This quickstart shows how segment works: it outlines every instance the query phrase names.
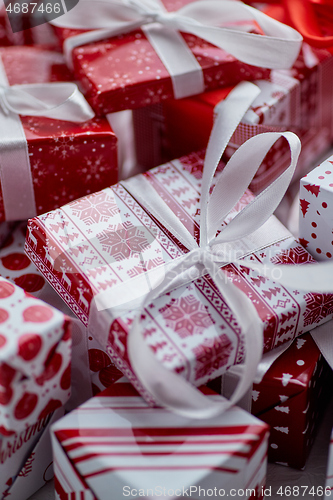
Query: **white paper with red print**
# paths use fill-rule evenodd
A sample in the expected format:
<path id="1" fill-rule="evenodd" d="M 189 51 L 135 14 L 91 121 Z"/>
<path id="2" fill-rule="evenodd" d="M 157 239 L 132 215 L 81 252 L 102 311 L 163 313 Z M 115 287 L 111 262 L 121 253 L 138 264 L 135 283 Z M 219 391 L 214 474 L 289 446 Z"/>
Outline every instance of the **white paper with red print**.
<path id="1" fill-rule="evenodd" d="M 0 494 L 2 499 L 9 497 L 12 500 L 24 500 L 28 498 L 53 477 L 53 464 L 52 449 L 50 439 L 50 426 L 64 415 L 64 408 L 59 408 L 53 413 L 35 423 L 19 433 L 9 437 L 0 439 Z"/>
<path id="2" fill-rule="evenodd" d="M 70 321 L 62 313 L 39 300 L 26 294 L 23 290 L 4 279 L 0 277 L 0 434 L 8 435 L 26 428 L 64 404 L 70 396 L 70 382 L 71 346 Z"/>
<path id="3" fill-rule="evenodd" d="M 230 488 L 254 488 L 256 492 L 255 499 L 262 498 L 262 487 L 265 481 L 268 427 L 251 415 L 236 407 L 230 409 L 220 417 L 203 421 L 186 419 L 161 408 L 150 408 L 129 383 L 121 382 L 115 384 L 62 419 L 52 427 L 52 434 L 57 494 L 62 498 L 81 491 L 84 499 L 109 498 L 111 488 L 113 497 L 118 499 L 124 496 L 123 487 L 129 485 L 136 490 L 161 487 L 166 489 L 164 498 L 176 498 L 167 491 L 191 487 L 225 488 L 227 493 Z M 206 390 L 208 398 L 219 399 L 212 391 Z M 198 498 L 193 489 L 191 497 Z M 155 498 L 151 492 L 147 498 Z"/>
<path id="4" fill-rule="evenodd" d="M 186 250 L 133 199 L 120 183 L 100 192 L 76 201 L 57 210 L 31 220 L 29 224 L 32 239 L 28 236 L 26 249 L 31 259 L 80 319 L 87 325 L 89 308 L 93 295 L 127 281 L 129 286 L 135 277 L 182 255 Z M 143 324 L 147 341 L 159 360 L 169 369 L 177 372 L 197 386 L 220 375 L 230 366 L 241 362 L 244 356 L 241 332 L 233 315 L 218 292 L 211 278 L 204 276 L 191 283 L 159 298 L 146 310 Z M 242 266 L 228 265 L 223 271 L 251 298 L 265 326 L 264 346 L 267 351 L 331 318 L 333 311 L 333 296 L 301 292 L 283 287 Z M 203 158 L 194 154 L 157 168 L 145 174 L 154 188 L 192 234 L 198 235 L 199 223 L 198 203 L 203 164 Z M 138 384 L 128 360 L 126 343 L 127 333 L 136 312 L 131 312 L 114 321 L 109 333 L 100 329 L 98 340 L 119 368 L 133 383 Z M 284 240 L 246 257 L 256 262 L 304 264 L 314 260 L 291 235 Z M 248 191 L 229 216 L 233 217 L 253 197 Z"/>
<path id="5" fill-rule="evenodd" d="M 331 156 L 317 167 L 301 179 L 300 190 L 299 234 L 302 245 L 313 255 L 316 260 L 331 260 L 333 256 L 333 219 L 332 215 L 333 203 L 333 156 Z"/>

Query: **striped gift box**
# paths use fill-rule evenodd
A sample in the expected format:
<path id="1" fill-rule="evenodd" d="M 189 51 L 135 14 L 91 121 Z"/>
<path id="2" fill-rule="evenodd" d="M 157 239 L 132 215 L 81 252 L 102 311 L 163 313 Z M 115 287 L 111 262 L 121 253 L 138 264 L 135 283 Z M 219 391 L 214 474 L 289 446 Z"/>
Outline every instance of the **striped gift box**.
<path id="1" fill-rule="evenodd" d="M 124 497 L 133 498 L 143 496 L 151 499 L 159 497 L 168 498 L 186 497 L 199 498 L 205 490 L 206 496 L 219 497 L 240 490 L 248 498 L 262 499 L 265 479 L 268 431 L 266 425 L 241 409 L 234 407 L 222 416 L 208 420 L 190 420 L 171 413 L 164 409 L 149 407 L 128 382 L 116 383 L 69 414 L 53 426 L 52 433 L 57 496 L 61 499 L 82 500 L 106 499 L 111 497 L 119 499 Z M 221 397 L 204 387 L 207 397 L 215 399 Z"/>

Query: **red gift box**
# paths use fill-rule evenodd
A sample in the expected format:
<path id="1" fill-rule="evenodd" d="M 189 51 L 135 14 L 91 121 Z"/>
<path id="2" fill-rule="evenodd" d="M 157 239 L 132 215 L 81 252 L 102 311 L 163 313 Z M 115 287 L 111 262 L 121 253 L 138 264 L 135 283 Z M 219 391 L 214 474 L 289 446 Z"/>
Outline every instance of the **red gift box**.
<path id="1" fill-rule="evenodd" d="M 251 412 L 270 426 L 270 434 L 268 458 L 273 462 L 277 462 L 303 470 L 314 439 L 320 417 L 329 398 L 332 379 L 331 369 L 321 354 L 316 344 L 309 333 L 297 338 L 285 352 L 281 354 L 264 375 L 260 383 L 253 384 L 252 403 L 252 408 Z"/>
<path id="2" fill-rule="evenodd" d="M 243 490 L 247 498 L 263 500 L 266 470 L 267 426 L 251 415 L 236 407 L 232 408 L 222 416 L 204 421 L 183 418 L 160 408 L 150 408 L 128 382 L 118 382 L 62 419 L 52 427 L 52 437 L 54 457 L 56 492 L 60 499 L 78 496 L 82 498 L 107 498 L 111 489 L 115 498 L 142 496 L 151 499 L 160 496 L 170 499 L 178 497 L 200 498 L 205 495 L 213 497 L 242 495 Z M 219 396 L 208 390 L 203 389 L 209 399 L 218 400 Z"/>
<path id="3" fill-rule="evenodd" d="M 302 50 L 293 68 L 289 70 L 273 70 L 267 79 L 254 81 L 262 91 L 244 117 L 231 138 L 224 157 L 226 161 L 239 146 L 251 137 L 260 133 L 272 131 L 293 130 L 302 140 L 302 149 L 295 176 L 298 180 L 330 145 L 333 133 L 332 122 L 332 96 L 331 83 L 333 75 L 333 57 L 328 51 L 311 48 L 304 43 Z M 133 111 L 136 153 L 138 162 L 145 169 L 154 167 L 167 161 L 206 147 L 213 124 L 214 109 L 218 103 L 226 98 L 233 87 L 226 87 L 189 98 L 180 100 L 173 100 Z M 288 165 L 289 155 L 287 143 L 281 140 L 269 152 L 250 185 L 251 190 L 256 193 L 268 186 Z"/>
<path id="4" fill-rule="evenodd" d="M 145 31 L 139 29 L 100 41 L 83 45 L 74 49 L 70 57 L 75 73 L 90 104 L 99 113 L 108 113 L 128 109 L 134 109 L 175 97 L 175 93 L 169 71 L 155 51 L 156 46 L 150 42 Z M 203 70 L 204 86 L 201 91 L 212 89 L 227 85 L 234 84 L 245 79 L 250 80 L 267 77 L 269 73 L 268 70 L 245 64 L 221 49 L 189 33 L 180 34 Z M 243 13 L 240 21 L 225 25 L 228 27 L 264 34 L 262 28 L 248 16 L 248 21 Z M 82 30 L 55 27 L 57 35 L 62 42 L 73 36 L 81 34 Z M 164 0 L 163 4 L 169 12 L 189 4 L 194 0 Z M 191 87 L 192 83 L 190 75 L 187 87 Z M 186 95 L 191 95 L 201 92 L 195 91 Z M 61 18 L 58 23 L 61 27 Z"/>
<path id="5" fill-rule="evenodd" d="M 72 200 L 106 186 L 117 180 L 117 139 L 106 119 L 95 118 L 83 123 L 76 123 L 35 116 L 22 116 L 21 121 L 26 141 L 31 173 L 31 180 L 34 197 L 36 213 L 42 213 L 58 206 L 67 201 Z M 17 85 L 33 83 L 60 82 L 67 81 L 70 76 L 66 68 L 61 54 L 34 47 L 10 47 L 0 49 L 0 55 L 9 85 Z M 3 191 L 0 197 L 0 220 L 6 220 Z M 23 209 L 21 219 L 28 218 L 29 214 Z M 15 200 L 15 192 L 9 197 L 8 192 L 7 197 Z M 22 200 L 16 200 L 18 205 Z"/>
<path id="6" fill-rule="evenodd" d="M 89 310 L 93 296 L 109 289 L 114 290 L 117 298 L 117 289 L 126 290 L 124 283 L 131 289 L 139 286 L 137 282 L 151 269 L 163 269 L 164 264 L 183 255 L 187 251 L 174 235 L 165 229 L 160 221 L 150 216 L 129 192 L 136 177 L 119 184 L 30 221 L 26 249 L 30 258 L 84 324 L 88 324 Z M 219 293 L 212 279 L 207 277 L 196 279 L 191 285 L 178 288 L 154 301 L 152 308 L 146 310 L 144 325 L 147 341 L 157 357 L 167 368 L 180 374 L 196 385 L 200 385 L 224 372 L 230 365 L 239 363 L 244 357 L 239 327 L 232 313 Z M 251 298 L 261 319 L 265 325 L 264 348 L 267 351 L 330 318 L 333 311 L 332 295 L 307 293 L 281 286 L 240 265 L 231 264 L 223 268 L 229 278 Z M 199 204 L 203 159 L 200 155 L 194 154 L 155 169 L 144 175 L 147 182 L 177 216 L 193 235 L 198 235 L 200 221 Z M 127 352 L 127 335 L 135 314 L 134 310 L 120 317 L 107 310 L 100 312 L 111 324 L 110 330 L 100 327 L 93 333 L 120 369 L 135 384 L 139 384 L 132 371 Z M 284 236 L 278 242 L 248 256 L 249 261 L 278 264 L 304 264 L 314 260 L 284 228 Z M 248 191 L 229 215 L 230 219 L 253 198 Z M 282 226 L 273 218 L 270 225 L 278 224 L 274 231 L 275 241 Z M 59 267 L 60 262 L 65 262 L 62 271 Z"/>

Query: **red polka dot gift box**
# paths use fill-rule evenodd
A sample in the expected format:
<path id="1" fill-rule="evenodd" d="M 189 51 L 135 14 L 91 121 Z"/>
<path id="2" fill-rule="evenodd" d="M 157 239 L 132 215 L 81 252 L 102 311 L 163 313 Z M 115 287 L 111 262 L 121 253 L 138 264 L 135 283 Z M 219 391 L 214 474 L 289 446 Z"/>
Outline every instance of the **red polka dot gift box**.
<path id="1" fill-rule="evenodd" d="M 57 498 L 107 499 L 112 491 L 113 498 L 127 497 L 131 498 L 142 497 L 152 499 L 160 496 L 165 499 L 212 497 L 242 496 L 247 489 L 247 498 L 263 499 L 265 480 L 268 431 L 266 425 L 250 414 L 234 406 L 222 416 L 205 420 L 189 419 L 175 415 L 162 408 L 150 408 L 131 385 L 125 382 L 120 382 L 113 385 L 60 420 L 52 428 L 52 438 L 54 458 L 55 484 Z M 220 396 L 205 388 L 203 393 L 211 400 L 219 400 Z"/>
<path id="2" fill-rule="evenodd" d="M 68 63 L 74 71 L 91 106 L 99 113 L 107 113 L 128 109 L 134 109 L 163 101 L 174 97 L 178 99 L 245 80 L 252 80 L 268 76 L 270 68 L 274 67 L 273 59 L 282 56 L 278 49 L 281 26 L 270 29 L 260 17 L 258 11 L 254 14 L 241 4 L 217 2 L 201 11 L 202 6 L 192 6 L 193 0 L 163 0 L 163 2 L 130 2 L 110 2 L 109 10 L 101 3 L 95 3 L 91 14 L 89 3 L 77 4 L 71 12 L 72 16 L 64 16 L 56 20 L 56 32 L 64 47 Z M 285 45 L 281 49 L 285 54 L 277 64 L 281 68 L 289 67 L 287 60 L 292 61 L 300 47 L 299 34 L 283 35 Z M 106 35 L 90 39 L 92 32 L 88 33 L 87 41 L 81 38 L 87 35 L 83 29 L 107 28 Z M 274 30 L 276 45 L 260 37 L 264 35 L 272 35 Z M 208 25 L 214 32 L 214 36 L 210 33 L 204 38 Z M 199 22 L 206 27 L 201 29 L 192 31 Z M 240 32 L 247 33 L 241 41 L 238 37 Z M 254 39 L 256 47 L 248 48 Z M 219 33 L 223 25 L 227 32 Z M 151 27 L 154 17 L 158 23 Z M 289 45 L 289 36 L 295 40 Z M 115 24 L 115 29 L 111 28 L 112 20 Z M 257 53 L 266 54 L 261 58 Z"/>
<path id="3" fill-rule="evenodd" d="M 0 73 L 1 83 L 4 87 L 4 105 L 8 113 L 1 113 L 2 127 L 6 132 L 1 154 L 0 199 L 0 222 L 6 220 L 26 220 L 30 217 L 29 213 L 39 214 L 55 208 L 65 203 L 114 183 L 117 179 L 117 139 L 106 118 L 91 118 L 92 112 L 85 111 L 87 104 L 81 94 L 67 96 L 67 115 L 59 114 L 64 105 L 60 106 L 60 92 L 64 93 L 68 85 L 72 85 L 72 77 L 66 66 L 62 55 L 54 51 L 46 50 L 39 47 L 16 46 L 0 48 Z M 53 109 L 54 117 L 38 116 L 35 107 L 30 112 L 30 106 L 41 106 L 40 101 L 34 102 L 42 96 L 51 100 L 47 105 Z M 22 108 L 20 103 L 14 103 L 12 93 L 23 91 L 36 92 L 29 100 L 27 106 Z M 45 90 L 44 84 L 60 85 L 56 91 L 54 87 Z M 16 145 L 11 153 L 10 143 Z M 29 84 L 36 84 L 33 91 Z M 80 96 L 83 101 L 75 101 Z M 65 121 L 73 117 L 73 121 Z"/>
<path id="4" fill-rule="evenodd" d="M 134 374 L 128 351 L 128 333 L 137 313 L 135 297 L 164 276 L 165 265 L 188 254 L 188 248 L 178 240 L 181 227 L 174 233 L 165 228 L 161 209 L 161 218 L 150 216 L 149 208 L 153 202 L 167 204 L 170 218 L 175 215 L 197 241 L 200 229 L 199 202 L 203 168 L 203 156 L 196 153 L 163 165 L 92 195 L 80 199 L 29 221 L 26 246 L 28 256 L 72 310 L 82 321 L 116 365 L 145 397 L 151 399 Z M 219 376 L 232 365 L 241 363 L 244 357 L 244 344 L 239 322 L 209 275 L 191 275 L 191 282 L 162 294 L 145 308 L 142 320 L 145 341 L 164 367 L 198 386 Z M 274 217 L 268 223 L 259 250 L 244 250 L 245 256 L 240 263 L 230 263 L 222 268 L 227 278 L 251 299 L 264 330 L 264 352 L 268 351 L 333 317 L 333 296 L 285 287 L 261 275 L 259 270 L 246 268 L 246 262 L 268 264 L 278 265 L 307 266 L 315 260 Z M 253 200 L 253 195 L 247 190 L 222 223 L 221 229 Z M 94 296 L 107 297 L 107 303 L 96 312 Z M 218 183 L 219 171 L 213 181 Z M 244 245 L 239 243 L 239 253 Z"/>
<path id="5" fill-rule="evenodd" d="M 41 301 L 27 294 L 24 290 L 0 277 L 0 435 L 9 436 L 26 428 L 63 405 L 68 399 L 70 395 L 71 375 L 71 344 L 70 321 L 64 314 Z"/>
<path id="6" fill-rule="evenodd" d="M 333 155 L 301 179 L 300 186 L 299 228 L 299 238 L 302 245 L 313 255 L 316 260 L 331 260 L 333 256 L 333 221 L 332 217 L 333 195 Z"/>

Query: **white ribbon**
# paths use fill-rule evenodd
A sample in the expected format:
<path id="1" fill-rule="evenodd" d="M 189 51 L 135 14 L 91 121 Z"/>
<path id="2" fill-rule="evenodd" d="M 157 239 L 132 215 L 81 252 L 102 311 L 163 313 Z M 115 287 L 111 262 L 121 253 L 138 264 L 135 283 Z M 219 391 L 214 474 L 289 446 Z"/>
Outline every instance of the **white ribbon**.
<path id="1" fill-rule="evenodd" d="M 76 29 L 95 30 L 65 39 L 64 48 L 65 56 L 69 65 L 73 67 L 71 54 L 75 47 L 133 31 L 138 28 L 142 28 L 170 75 L 173 83 L 174 95 L 177 99 L 204 92 L 204 81 L 201 67 L 178 32 L 191 33 L 224 50 L 245 63 L 266 68 L 287 69 L 293 65 L 301 47 L 302 37 L 297 31 L 267 16 L 258 10 L 235 0 L 201 0 L 195 1 L 173 12 L 167 12 L 162 3 L 156 0 L 81 0 L 70 12 L 50 22 L 59 27 Z M 245 32 L 242 27 L 234 24 L 245 21 L 256 21 L 265 34 L 261 35 Z"/>
<path id="2" fill-rule="evenodd" d="M 76 85 L 72 83 L 52 83 L 17 85 L 9 86 L 4 66 L 0 57 L 0 128 L 1 132 L 0 149 L 0 174 L 2 193 L 6 220 L 21 220 L 34 217 L 37 213 L 30 164 L 27 141 L 19 115 L 38 116 L 73 122 L 83 122 L 94 117 L 94 113 Z"/>

